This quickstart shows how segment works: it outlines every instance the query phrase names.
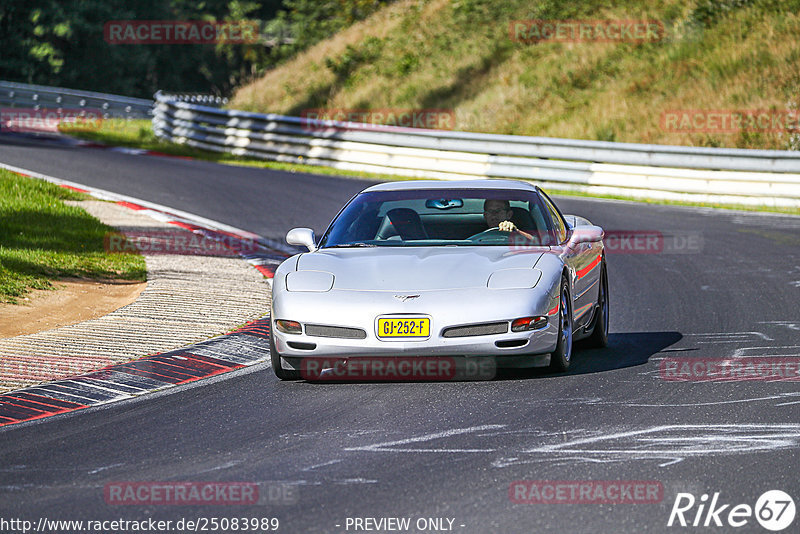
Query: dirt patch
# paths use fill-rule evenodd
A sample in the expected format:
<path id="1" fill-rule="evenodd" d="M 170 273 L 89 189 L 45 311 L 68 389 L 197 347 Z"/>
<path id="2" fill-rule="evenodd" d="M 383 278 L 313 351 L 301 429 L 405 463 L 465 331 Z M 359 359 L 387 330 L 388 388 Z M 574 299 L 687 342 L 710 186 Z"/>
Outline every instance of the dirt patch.
<path id="1" fill-rule="evenodd" d="M 100 317 L 135 301 L 146 286 L 147 282 L 115 281 L 59 280 L 52 283 L 58 288 L 53 291 L 43 290 L 33 291 L 24 299 L 20 299 L 20 304 L 0 304 L 0 338 L 4 338 L 33 333 Z"/>

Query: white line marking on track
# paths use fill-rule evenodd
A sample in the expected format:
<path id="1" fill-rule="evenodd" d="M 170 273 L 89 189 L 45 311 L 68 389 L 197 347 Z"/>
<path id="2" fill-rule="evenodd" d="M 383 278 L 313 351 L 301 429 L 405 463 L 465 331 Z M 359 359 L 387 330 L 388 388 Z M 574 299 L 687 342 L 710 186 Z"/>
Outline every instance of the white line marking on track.
<path id="1" fill-rule="evenodd" d="M 330 461 L 317 464 L 301 469 L 301 471 L 310 471 L 320 467 L 323 467 L 339 463 L 343 460 L 340 459 L 335 459 L 337 460 L 332 460 Z"/>
<path id="2" fill-rule="evenodd" d="M 124 463 L 117 463 L 106 466 L 102 466 L 88 471 L 88 474 L 92 475 L 106 470 L 125 465 Z"/>
<path id="3" fill-rule="evenodd" d="M 392 452 L 422 452 L 445 453 L 477 453 L 495 452 L 495 449 L 450 449 L 446 448 L 430 449 L 398 448 L 395 446 L 429 441 L 486 430 L 493 430 L 507 427 L 504 425 L 490 424 L 464 428 L 457 428 L 435 433 L 427 434 L 420 436 L 398 440 L 378 443 L 364 446 L 354 447 L 348 447 L 343 450 L 348 451 Z"/>
<path id="4" fill-rule="evenodd" d="M 761 321 L 760 324 L 770 324 L 785 327 L 792 330 L 800 331 L 800 322 L 792 321 Z M 798 283 L 798 287 L 800 287 L 800 280 Z"/>
<path id="5" fill-rule="evenodd" d="M 764 356 L 766 357 L 779 355 L 782 356 L 795 356 L 800 355 L 800 345 L 790 345 L 786 346 L 766 346 L 740 347 L 735 349 L 732 355 L 733 358 L 742 357 L 755 357 L 752 355 L 745 354 L 746 351 L 751 351 L 762 350 L 769 352 L 766 354 L 760 354 L 754 356 Z M 780 349 L 795 349 L 791 354 L 785 353 Z"/>
<path id="6" fill-rule="evenodd" d="M 766 341 L 772 341 L 774 339 L 761 332 L 748 331 L 744 332 L 724 332 L 708 333 L 684 334 L 687 336 L 700 336 L 708 338 L 710 341 L 698 341 L 698 343 L 715 343 L 736 342 L 744 340 L 754 336 Z"/>
<path id="7" fill-rule="evenodd" d="M 640 429 L 615 432 L 562 442 L 541 445 L 523 450 L 521 454 L 534 455 L 528 459 L 520 459 L 519 455 L 512 458 L 500 458 L 492 462 L 493 467 L 504 467 L 526 463 L 549 462 L 560 459 L 579 460 L 598 462 L 613 462 L 637 460 L 668 460 L 658 465 L 662 467 L 677 463 L 687 458 L 724 454 L 740 454 L 800 448 L 800 424 L 686 424 L 682 425 L 663 425 Z"/>

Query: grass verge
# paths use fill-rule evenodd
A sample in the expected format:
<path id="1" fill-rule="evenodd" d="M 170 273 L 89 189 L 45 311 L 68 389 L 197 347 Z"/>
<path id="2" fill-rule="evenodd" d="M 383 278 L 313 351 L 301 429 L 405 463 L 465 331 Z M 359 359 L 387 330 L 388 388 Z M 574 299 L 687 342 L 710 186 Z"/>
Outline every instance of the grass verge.
<path id="1" fill-rule="evenodd" d="M 77 137 L 116 146 L 121 146 L 149 150 L 175 156 L 190 157 L 225 164 L 247 166 L 321 175 L 329 175 L 379 181 L 414 180 L 408 176 L 351 171 L 329 167 L 259 160 L 203 150 L 188 146 L 166 142 L 154 136 L 149 120 L 106 119 L 99 128 L 87 129 L 62 127 L 62 132 Z M 661 205 L 676 205 L 759 212 L 769 212 L 796 215 L 800 215 L 800 208 L 761 206 L 635 198 L 622 195 L 602 195 L 555 189 L 544 187 L 547 192 L 555 195 L 591 198 L 603 198 Z"/>
<path id="2" fill-rule="evenodd" d="M 576 0 L 571 2 L 515 0 L 399 0 L 300 53 L 260 77 L 238 88 L 228 104 L 231 109 L 297 115 L 310 110 L 452 110 L 456 130 L 563 138 L 676 145 L 800 150 L 800 130 L 796 124 L 800 91 L 800 0 L 617 0 Z M 656 21 L 662 29 L 656 39 L 639 41 L 609 34 L 607 39 L 559 37 L 538 39 L 524 28 L 542 28 L 542 24 L 525 24 L 534 20 L 551 22 L 585 21 L 585 26 L 603 28 L 599 21 Z M 744 111 L 766 110 L 791 117 L 787 124 L 748 124 L 753 113 L 744 113 L 745 126 L 723 127 L 717 119 L 698 127 L 688 110 L 737 115 Z M 680 124 L 667 118 L 681 116 Z"/>
<path id="3" fill-rule="evenodd" d="M 109 253 L 104 250 L 104 236 L 115 229 L 103 224 L 80 208 L 65 204 L 63 200 L 83 200 L 87 196 L 40 180 L 20 176 L 0 168 L 0 290 L 0 302 L 16 303 L 32 289 L 54 289 L 51 280 L 63 278 L 146 280 L 146 267 L 142 255 Z"/>

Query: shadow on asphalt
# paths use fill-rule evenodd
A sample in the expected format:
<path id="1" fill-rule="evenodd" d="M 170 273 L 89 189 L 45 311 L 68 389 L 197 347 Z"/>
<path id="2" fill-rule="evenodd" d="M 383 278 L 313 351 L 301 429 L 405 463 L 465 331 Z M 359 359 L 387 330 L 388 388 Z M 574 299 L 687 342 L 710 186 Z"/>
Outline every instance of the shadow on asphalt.
<path id="1" fill-rule="evenodd" d="M 576 343 L 571 367 L 569 371 L 564 373 L 552 373 L 544 368 L 525 369 L 519 370 L 503 369 L 498 372 L 498 379 L 509 379 L 532 378 L 548 376 L 561 376 L 597 373 L 645 364 L 655 354 L 680 341 L 684 337 L 679 332 L 671 331 L 656 332 L 610 333 L 608 347 L 601 349 L 583 349 L 580 342 Z"/>
<path id="2" fill-rule="evenodd" d="M 681 340 L 683 336 L 679 332 L 672 331 L 668 332 L 639 332 L 610 334 L 608 347 L 601 349 L 585 349 L 576 343 L 571 369 L 565 373 L 552 373 L 546 368 L 516 369 L 498 369 L 492 380 L 518 380 L 597 373 L 646 364 L 652 356 L 662 351 Z M 303 380 L 306 384 L 321 385 L 368 383 L 372 384 L 411 383 L 447 383 L 449 380 L 374 380 L 361 378 L 350 380 L 343 379 Z M 487 380 L 468 380 L 465 382 L 484 382 Z M 466 381 L 455 380 L 461 383 Z"/>

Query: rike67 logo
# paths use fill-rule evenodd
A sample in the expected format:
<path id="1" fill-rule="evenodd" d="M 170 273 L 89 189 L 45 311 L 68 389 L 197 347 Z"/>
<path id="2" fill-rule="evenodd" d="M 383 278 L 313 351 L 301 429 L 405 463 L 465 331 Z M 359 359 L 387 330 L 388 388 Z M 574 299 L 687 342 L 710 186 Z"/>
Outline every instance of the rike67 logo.
<path id="1" fill-rule="evenodd" d="M 678 493 L 670 514 L 667 526 L 694 527 L 721 527 L 738 528 L 752 523 L 753 518 L 765 529 L 775 532 L 782 531 L 793 523 L 796 511 L 794 502 L 791 496 L 780 490 L 769 490 L 760 496 L 753 507 L 748 504 L 741 504 L 733 505 L 726 503 L 720 499 L 721 492 L 715 492 L 709 501 L 709 494 L 703 494 L 698 500 L 692 493 Z"/>

